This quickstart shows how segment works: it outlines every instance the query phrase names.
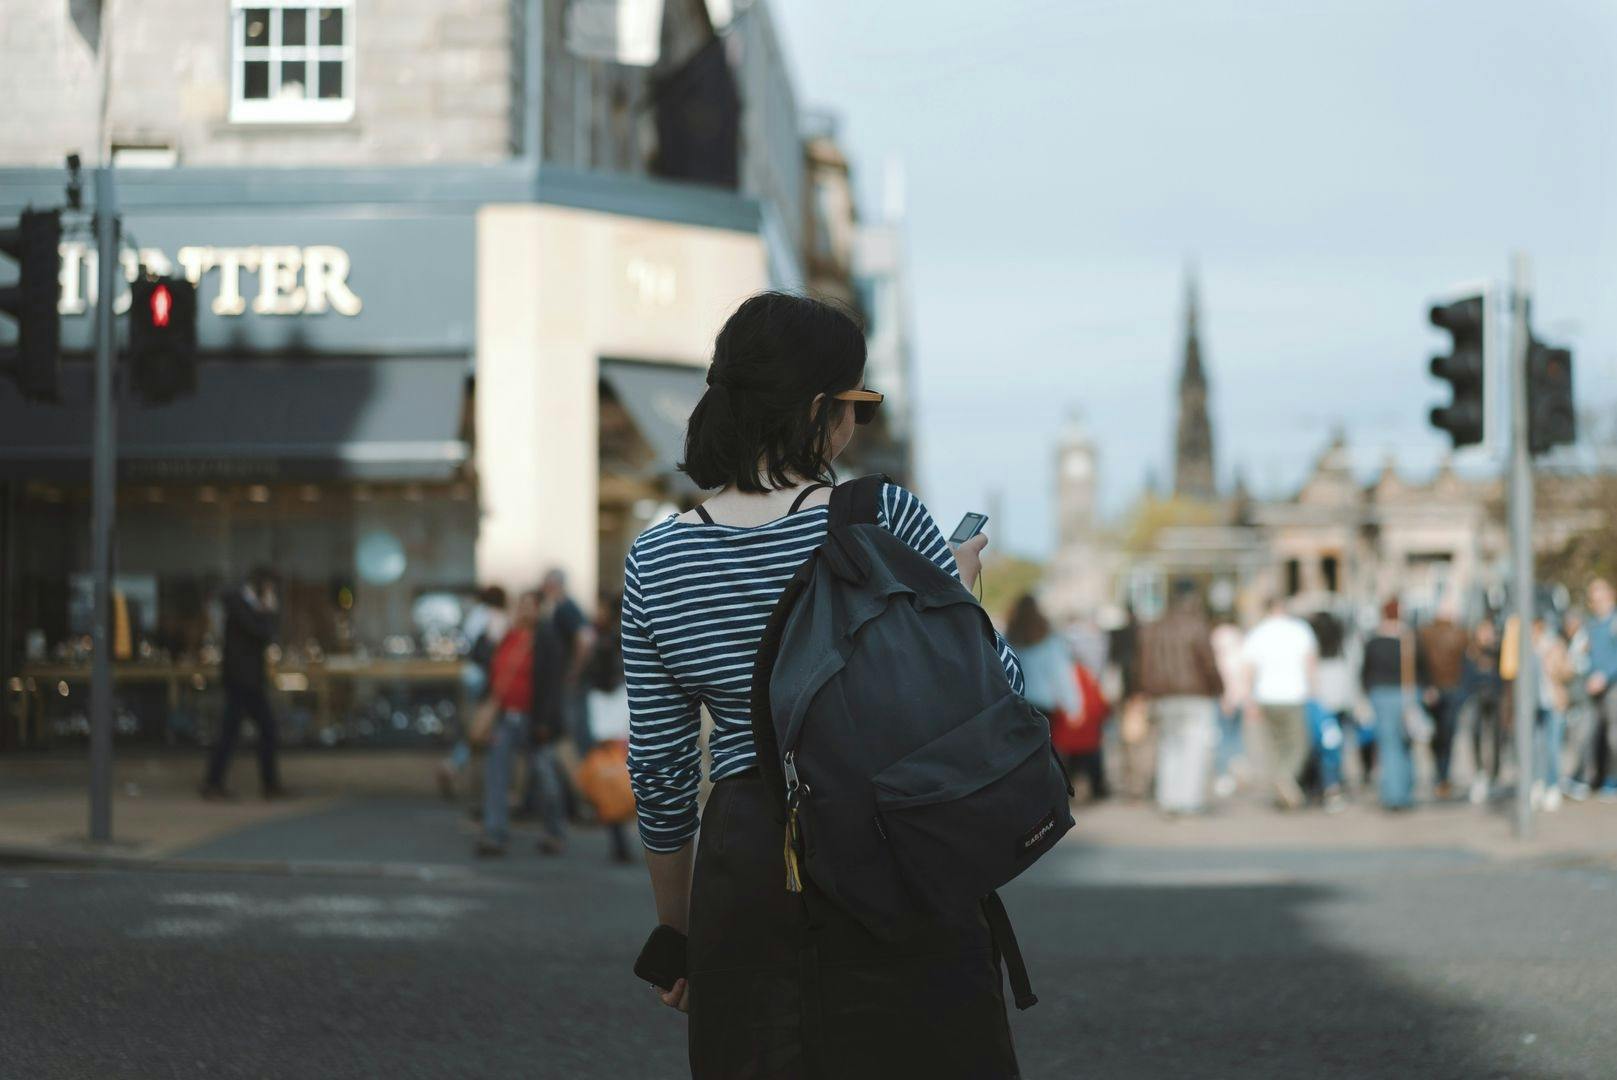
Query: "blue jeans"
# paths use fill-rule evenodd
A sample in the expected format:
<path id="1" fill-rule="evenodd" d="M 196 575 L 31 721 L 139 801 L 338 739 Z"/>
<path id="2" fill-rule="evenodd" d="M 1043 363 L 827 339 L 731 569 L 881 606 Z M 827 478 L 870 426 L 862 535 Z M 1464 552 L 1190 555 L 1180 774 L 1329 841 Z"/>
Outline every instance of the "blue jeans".
<path id="1" fill-rule="evenodd" d="M 1439 690 L 1436 703 L 1427 710 L 1433 721 L 1433 732 L 1432 745 L 1437 783 L 1449 783 L 1451 769 L 1453 742 L 1457 731 L 1460 711 L 1465 702 L 1465 695 L 1458 689 Z"/>
<path id="2" fill-rule="evenodd" d="M 532 748 L 529 755 L 529 776 L 542 826 L 550 836 L 559 839 L 565 834 L 567 815 L 565 783 L 561 761 L 557 755 L 554 741 Z"/>
<path id="3" fill-rule="evenodd" d="M 1560 761 L 1565 728 L 1565 715 L 1559 711 L 1540 707 L 1538 711 L 1535 733 L 1536 774 L 1549 787 L 1558 787 L 1560 783 Z"/>
<path id="4" fill-rule="evenodd" d="M 1414 769 L 1403 715 L 1408 698 L 1400 687 L 1371 687 L 1368 694 L 1374 718 L 1379 769 L 1379 795 L 1382 806 L 1391 809 L 1401 809 L 1413 806 Z"/>
<path id="5" fill-rule="evenodd" d="M 1311 701 L 1306 707 L 1313 750 L 1317 755 L 1320 783 L 1323 790 L 1328 793 L 1341 787 L 1343 752 L 1343 731 L 1341 721 L 1342 714 L 1327 711 L 1316 702 Z"/>
<path id="6" fill-rule="evenodd" d="M 1241 706 L 1238 705 L 1226 712 L 1221 706 L 1218 711 L 1218 740 L 1215 753 L 1215 775 L 1222 776 L 1229 773 L 1232 761 L 1242 754 L 1244 741 L 1242 728 L 1243 712 Z"/>
<path id="7" fill-rule="evenodd" d="M 502 844 L 508 840 L 510 815 L 509 794 L 515 762 L 527 744 L 529 735 L 529 719 L 526 714 L 512 710 L 504 710 L 496 721 L 486 756 L 483 825 L 484 835 Z"/>

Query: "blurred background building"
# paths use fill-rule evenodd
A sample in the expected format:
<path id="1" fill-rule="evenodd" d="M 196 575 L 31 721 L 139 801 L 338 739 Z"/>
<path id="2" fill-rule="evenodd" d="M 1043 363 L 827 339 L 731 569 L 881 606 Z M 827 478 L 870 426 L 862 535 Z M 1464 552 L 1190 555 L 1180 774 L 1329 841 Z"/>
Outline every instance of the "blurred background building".
<path id="1" fill-rule="evenodd" d="M 163 1 L 118 7 L 103 42 L 93 4 L 11 5 L 0 50 L 0 93 L 12 104 L 0 133 L 0 217 L 62 202 L 64 154 L 94 155 L 102 136 L 96 69 L 109 63 L 104 141 L 119 172 L 125 272 L 183 273 L 199 285 L 199 370 L 196 396 L 154 407 L 120 392 L 117 590 L 129 629 L 116 671 L 121 732 L 169 742 L 197 737 L 216 713 L 217 593 L 259 563 L 286 576 L 284 630 L 277 677 L 294 741 L 434 736 L 456 704 L 458 620 L 475 585 L 527 588 L 556 566 L 586 606 L 618 587 L 626 548 L 641 528 L 697 496 L 675 467 L 718 325 L 743 297 L 764 287 L 811 288 L 873 319 L 871 382 L 890 394 L 891 416 L 854 466 L 910 478 L 909 341 L 903 298 L 901 218 L 889 213 L 864 226 L 833 122 L 804 120 L 767 4 L 758 0 L 471 0 L 450 10 L 425 0 Z M 59 403 L 28 402 L 0 379 L 0 748 L 53 741 L 82 728 L 88 642 L 90 374 L 96 259 L 87 214 L 68 218 L 62 246 L 63 391 Z"/>
<path id="2" fill-rule="evenodd" d="M 1404 476 L 1390 457 L 1368 481 L 1356 473 L 1349 439 L 1341 429 L 1321 434 L 1323 446 L 1303 484 L 1286 498 L 1256 499 L 1236 472 L 1227 491 L 1216 485 L 1215 430 L 1209 410 L 1213 380 L 1204 349 L 1198 285 L 1193 271 L 1187 277 L 1170 492 L 1144 491 L 1117 521 L 1102 522 L 1095 511 L 1100 452 L 1079 422 L 1070 423 L 1056 450 L 1057 543 L 1044 582 L 1051 609 L 1067 621 L 1099 616 L 1102 622 L 1117 622 L 1125 606 L 1150 619 L 1162 611 L 1172 580 L 1195 580 L 1213 611 L 1254 620 L 1268 596 L 1284 596 L 1299 611 L 1329 610 L 1352 619 L 1371 617 L 1382 600 L 1396 595 L 1415 618 L 1426 618 L 1451 599 L 1468 619 L 1502 607 L 1509 551 L 1503 485 L 1487 471 L 1461 471 L 1447 459 L 1435 473 L 1419 480 Z M 1534 522 L 1534 542 L 1543 564 L 1611 525 L 1612 507 L 1600 495 L 1611 468 L 1559 468 L 1554 457 L 1538 467 L 1540 510 Z"/>

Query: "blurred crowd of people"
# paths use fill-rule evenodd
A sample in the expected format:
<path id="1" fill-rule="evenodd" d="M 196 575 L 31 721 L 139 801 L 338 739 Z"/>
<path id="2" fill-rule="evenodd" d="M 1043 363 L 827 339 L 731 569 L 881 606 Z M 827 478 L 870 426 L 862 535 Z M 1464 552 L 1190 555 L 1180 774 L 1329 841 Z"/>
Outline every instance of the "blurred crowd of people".
<path id="1" fill-rule="evenodd" d="M 1316 804 L 1331 812 L 1370 794 L 1388 812 L 1408 811 L 1421 799 L 1488 801 L 1505 790 L 1501 780 L 1529 784 L 1534 807 L 1554 813 L 1565 799 L 1617 802 L 1617 596 L 1608 580 L 1590 581 L 1580 604 L 1540 614 L 1530 629 L 1534 734 L 1529 776 L 1514 758 L 1514 694 L 1523 692 L 1517 666 L 1519 628 L 1515 619 L 1493 611 L 1467 624 L 1452 602 L 1417 624 L 1390 598 L 1370 618 L 1332 611 L 1294 612 L 1276 598 L 1251 626 L 1209 617 L 1194 582 L 1177 582 L 1162 617 L 1142 624 L 1132 615 L 1109 632 L 1085 622 L 1057 631 L 1031 594 L 1021 597 L 1008 615 L 1005 630 L 1026 671 L 1028 698 L 1051 718 L 1052 738 L 1075 783 L 1083 779 L 1091 797 L 1152 798 L 1165 814 L 1197 814 L 1246 786 L 1285 811 Z"/>
<path id="2" fill-rule="evenodd" d="M 613 861 L 630 862 L 627 824 L 634 814 L 627 770 L 628 709 L 618 617 L 621 606 L 618 596 L 601 596 L 593 623 L 568 594 L 563 573 L 552 570 L 539 588 L 522 593 L 512 606 L 502 587 L 485 588 L 463 623 L 468 647 L 464 671 L 466 698 L 473 706 L 449 754 L 437 767 L 438 786 L 446 799 L 456 799 L 464 781 L 481 779 L 481 792 L 469 809 L 482 824 L 475 851 L 484 856 L 504 855 L 510 845 L 512 820 L 532 819 L 540 825 L 536 848 L 545 855 L 564 852 L 570 823 L 591 822 L 605 826 Z M 485 753 L 480 777 L 471 767 L 477 750 Z M 512 798 L 518 773 L 523 780 L 519 796 Z"/>

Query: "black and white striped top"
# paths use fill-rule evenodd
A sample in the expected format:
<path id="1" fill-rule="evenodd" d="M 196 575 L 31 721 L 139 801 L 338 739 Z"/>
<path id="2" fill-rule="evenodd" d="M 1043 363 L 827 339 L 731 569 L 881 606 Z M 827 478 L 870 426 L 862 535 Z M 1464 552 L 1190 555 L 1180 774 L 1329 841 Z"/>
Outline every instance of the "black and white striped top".
<path id="1" fill-rule="evenodd" d="M 696 833 L 700 761 L 699 708 L 705 704 L 715 722 L 709 744 L 713 781 L 738 773 L 754 765 L 755 753 L 750 727 L 750 688 L 755 657 L 768 617 L 790 579 L 826 535 L 828 507 L 804 508 L 757 527 L 681 522 L 672 517 L 648 529 L 634 543 L 627 558 L 622 619 L 622 640 L 631 714 L 629 762 L 643 843 L 652 852 L 675 852 Z M 906 543 L 958 578 L 956 561 L 936 524 L 914 493 L 888 483 L 881 491 L 879 522 Z M 1011 648 L 1001 638 L 999 652 L 1013 686 L 1020 692 L 1023 678 Z"/>

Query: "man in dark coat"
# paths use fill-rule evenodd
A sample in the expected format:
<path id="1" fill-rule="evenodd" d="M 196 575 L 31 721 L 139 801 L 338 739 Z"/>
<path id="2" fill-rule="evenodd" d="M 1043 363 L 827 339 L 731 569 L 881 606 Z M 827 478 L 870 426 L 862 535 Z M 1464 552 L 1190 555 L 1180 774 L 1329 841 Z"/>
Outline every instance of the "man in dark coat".
<path id="1" fill-rule="evenodd" d="M 258 733 L 258 760 L 262 794 L 266 798 L 283 797 L 286 793 L 280 784 L 277 770 L 276 722 L 266 694 L 265 651 L 273 641 L 277 630 L 279 610 L 275 572 L 263 567 L 253 570 L 244 585 L 223 595 L 225 621 L 221 676 L 225 702 L 221 731 L 210 757 L 207 775 L 200 793 L 207 799 L 230 798 L 225 780 L 244 717 L 252 719 Z"/>

